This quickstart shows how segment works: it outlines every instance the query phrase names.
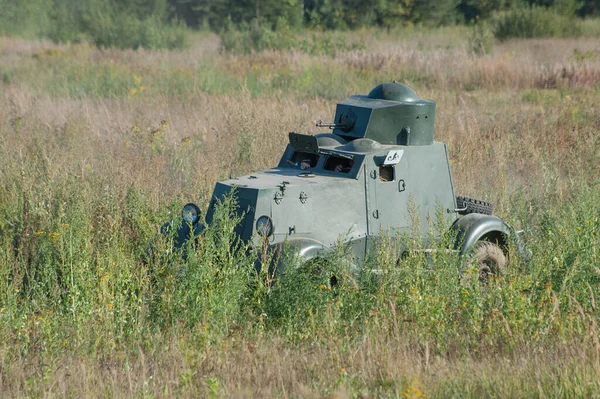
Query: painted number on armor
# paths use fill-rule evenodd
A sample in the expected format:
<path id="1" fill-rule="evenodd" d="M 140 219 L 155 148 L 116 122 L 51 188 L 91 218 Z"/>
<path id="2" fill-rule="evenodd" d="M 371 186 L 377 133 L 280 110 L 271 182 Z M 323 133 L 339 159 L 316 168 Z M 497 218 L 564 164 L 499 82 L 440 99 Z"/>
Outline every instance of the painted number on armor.
<path id="1" fill-rule="evenodd" d="M 394 165 L 398 163 L 401 159 L 403 155 L 404 150 L 402 149 L 398 149 L 400 150 L 392 150 L 388 153 L 384 162 L 384 165 Z"/>

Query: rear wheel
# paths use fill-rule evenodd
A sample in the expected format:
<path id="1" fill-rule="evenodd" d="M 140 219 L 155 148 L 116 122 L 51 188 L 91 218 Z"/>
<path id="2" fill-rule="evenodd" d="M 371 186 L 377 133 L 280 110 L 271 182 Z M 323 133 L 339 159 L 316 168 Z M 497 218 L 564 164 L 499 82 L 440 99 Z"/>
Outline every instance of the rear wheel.
<path id="1" fill-rule="evenodd" d="M 480 241 L 473 247 L 473 258 L 477 263 L 480 281 L 485 282 L 489 281 L 490 278 L 503 275 L 508 267 L 508 258 L 501 247 L 497 244 L 493 242 L 484 241 Z"/>

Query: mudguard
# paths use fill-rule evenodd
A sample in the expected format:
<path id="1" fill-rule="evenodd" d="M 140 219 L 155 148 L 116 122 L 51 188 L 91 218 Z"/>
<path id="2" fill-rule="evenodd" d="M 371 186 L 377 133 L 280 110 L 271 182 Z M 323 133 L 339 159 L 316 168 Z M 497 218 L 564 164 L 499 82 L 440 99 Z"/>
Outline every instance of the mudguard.
<path id="1" fill-rule="evenodd" d="M 297 261 L 304 262 L 319 256 L 322 256 L 332 252 L 332 249 L 328 247 L 316 240 L 308 238 L 296 238 L 288 239 L 283 242 L 275 244 L 269 246 L 268 251 L 270 257 L 269 262 L 269 274 L 273 274 L 276 270 L 278 274 L 286 263 Z M 259 257 L 255 265 L 257 273 L 260 271 L 265 262 Z"/>
<path id="2" fill-rule="evenodd" d="M 515 235 L 512 228 L 504 221 L 496 216 L 473 213 L 464 216 L 456 220 L 451 227 L 457 234 L 454 249 L 459 251 L 462 256 L 477 242 L 481 240 L 485 240 L 498 243 L 502 247 L 507 249 L 511 239 L 515 239 Z"/>

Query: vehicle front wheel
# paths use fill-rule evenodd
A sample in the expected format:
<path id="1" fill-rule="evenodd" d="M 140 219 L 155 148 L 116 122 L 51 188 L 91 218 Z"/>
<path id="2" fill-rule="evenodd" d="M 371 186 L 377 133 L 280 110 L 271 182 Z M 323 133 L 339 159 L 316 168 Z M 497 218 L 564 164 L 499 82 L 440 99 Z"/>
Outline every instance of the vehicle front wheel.
<path id="1" fill-rule="evenodd" d="M 508 265 L 508 258 L 501 247 L 497 243 L 486 241 L 480 241 L 473 247 L 473 258 L 477 263 L 479 271 L 479 278 L 481 282 L 487 282 L 491 277 L 500 276 L 504 274 Z"/>
<path id="2" fill-rule="evenodd" d="M 334 262 L 330 258 L 318 256 L 306 261 L 299 267 L 298 272 L 303 273 L 312 280 L 313 284 L 320 285 L 322 284 L 326 286 L 330 289 L 336 287 L 338 283 L 338 279 Z"/>

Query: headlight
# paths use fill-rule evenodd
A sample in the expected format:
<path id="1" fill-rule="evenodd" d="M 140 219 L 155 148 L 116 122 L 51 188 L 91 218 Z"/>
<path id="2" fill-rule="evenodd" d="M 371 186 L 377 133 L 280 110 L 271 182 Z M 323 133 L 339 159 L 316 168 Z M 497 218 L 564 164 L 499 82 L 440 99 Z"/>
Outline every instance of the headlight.
<path id="1" fill-rule="evenodd" d="M 260 235 L 264 237 L 268 237 L 272 235 L 273 231 L 273 223 L 271 218 L 265 215 L 264 215 L 259 218 L 258 219 L 256 223 L 256 232 Z"/>
<path id="2" fill-rule="evenodd" d="M 188 223 L 193 225 L 196 224 L 199 219 L 201 212 L 200 208 L 196 205 L 192 203 L 187 203 L 183 208 L 182 215 L 184 222 Z"/>

